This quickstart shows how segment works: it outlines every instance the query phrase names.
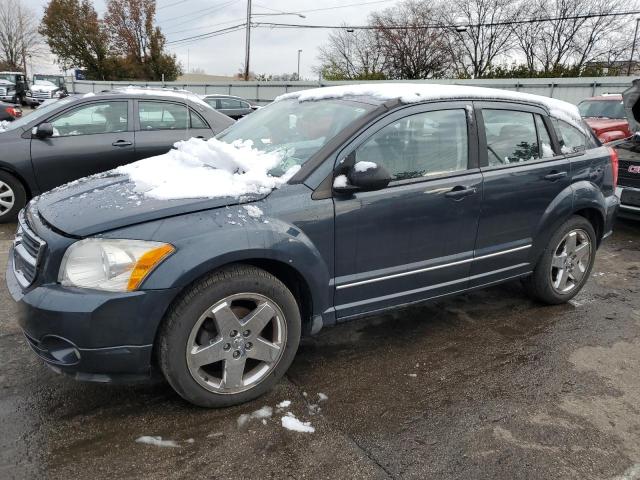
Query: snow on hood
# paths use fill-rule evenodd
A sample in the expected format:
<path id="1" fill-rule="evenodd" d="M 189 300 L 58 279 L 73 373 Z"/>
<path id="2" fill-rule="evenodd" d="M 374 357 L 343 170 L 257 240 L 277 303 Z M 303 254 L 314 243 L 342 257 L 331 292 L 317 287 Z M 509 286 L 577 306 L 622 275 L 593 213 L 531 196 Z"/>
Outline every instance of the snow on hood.
<path id="1" fill-rule="evenodd" d="M 431 100 L 468 99 L 489 100 L 524 101 L 538 104 L 547 108 L 552 116 L 568 122 L 583 131 L 589 132 L 582 120 L 578 109 L 575 105 L 553 98 L 524 93 L 498 89 L 472 86 L 436 84 L 401 83 L 374 83 L 370 84 L 362 84 L 325 87 L 288 93 L 277 97 L 275 101 L 290 99 L 296 99 L 300 102 L 327 99 L 333 99 L 347 97 L 368 96 L 383 101 L 397 99 L 404 103 L 414 103 Z"/>
<path id="2" fill-rule="evenodd" d="M 37 80 L 32 86 L 31 90 L 38 91 L 44 91 L 48 92 L 53 91 L 59 89 L 59 87 L 53 83 L 45 80 Z"/>
<path id="3" fill-rule="evenodd" d="M 0 121 L 0 133 L 4 132 L 8 127 L 9 126 L 9 122 L 5 120 L 1 120 L 3 121 Z"/>
<path id="4" fill-rule="evenodd" d="M 12 82 L 5 79 L 0 79 L 0 85 L 9 85 L 13 86 L 16 85 Z"/>
<path id="5" fill-rule="evenodd" d="M 250 141 L 228 144 L 215 139 L 205 140 L 194 138 L 185 141 L 177 142 L 174 149 L 165 154 L 145 159 L 115 169 L 115 173 L 124 174 L 134 183 L 136 192 L 152 198 L 164 200 L 186 198 L 202 198 L 237 197 L 253 194 L 266 194 L 286 183 L 299 169 L 299 166 L 292 167 L 281 177 L 272 176 L 268 172 L 281 162 L 281 155 L 275 152 L 267 153 L 255 149 Z"/>

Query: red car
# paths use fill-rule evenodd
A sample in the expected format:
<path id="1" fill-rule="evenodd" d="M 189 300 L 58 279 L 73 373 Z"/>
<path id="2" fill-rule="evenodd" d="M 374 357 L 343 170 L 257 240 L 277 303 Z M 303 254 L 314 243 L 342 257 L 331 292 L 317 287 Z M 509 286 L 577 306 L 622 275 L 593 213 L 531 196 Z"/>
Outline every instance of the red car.
<path id="1" fill-rule="evenodd" d="M 14 104 L 11 104 L 0 101 L 0 121 L 11 121 L 22 116 L 22 111 L 20 107 Z"/>
<path id="2" fill-rule="evenodd" d="M 579 103 L 578 107 L 582 116 L 594 132 L 601 142 L 605 143 L 630 137 L 632 135 L 626 115 L 621 94 L 608 94 L 589 98 Z"/>

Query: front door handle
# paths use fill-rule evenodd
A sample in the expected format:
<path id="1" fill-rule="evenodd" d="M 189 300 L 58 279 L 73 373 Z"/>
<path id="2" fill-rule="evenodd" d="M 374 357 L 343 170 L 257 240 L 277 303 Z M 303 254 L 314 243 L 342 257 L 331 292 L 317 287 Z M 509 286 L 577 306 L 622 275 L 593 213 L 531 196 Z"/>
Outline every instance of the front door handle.
<path id="1" fill-rule="evenodd" d="M 563 178 L 567 176 L 567 172 L 565 171 L 552 171 L 551 173 L 547 174 L 544 178 L 545 180 L 554 181 Z"/>
<path id="2" fill-rule="evenodd" d="M 117 141 L 112 143 L 112 146 L 119 147 L 131 146 L 134 143 L 127 141 L 123 140 L 119 140 Z"/>
<path id="3" fill-rule="evenodd" d="M 473 195 L 477 192 L 477 187 L 470 187 L 462 185 L 459 185 L 452 188 L 449 192 L 445 193 L 445 197 L 454 199 L 455 200 L 460 200 L 468 196 Z"/>

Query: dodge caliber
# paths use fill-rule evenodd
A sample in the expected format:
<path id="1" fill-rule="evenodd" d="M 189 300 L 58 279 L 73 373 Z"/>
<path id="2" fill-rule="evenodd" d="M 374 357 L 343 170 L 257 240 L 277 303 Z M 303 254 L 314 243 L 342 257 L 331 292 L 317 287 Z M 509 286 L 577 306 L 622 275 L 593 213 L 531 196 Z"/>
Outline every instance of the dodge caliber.
<path id="1" fill-rule="evenodd" d="M 50 368 L 82 380 L 103 382 L 136 381 L 161 373 L 180 396 L 199 406 L 218 407 L 249 401 L 275 386 L 292 362 L 302 335 L 314 334 L 327 325 L 520 278 L 531 296 L 545 304 L 559 304 L 573 298 L 588 280 L 599 244 L 610 234 L 619 202 L 616 196 L 617 155 L 601 144 L 582 120 L 576 106 L 544 97 L 473 87 L 395 84 L 333 87 L 286 94 L 209 140 L 194 138 L 177 143 L 171 151 L 64 185 L 33 199 L 21 212 L 7 271 L 7 285 L 20 307 L 20 324 L 30 347 Z"/>

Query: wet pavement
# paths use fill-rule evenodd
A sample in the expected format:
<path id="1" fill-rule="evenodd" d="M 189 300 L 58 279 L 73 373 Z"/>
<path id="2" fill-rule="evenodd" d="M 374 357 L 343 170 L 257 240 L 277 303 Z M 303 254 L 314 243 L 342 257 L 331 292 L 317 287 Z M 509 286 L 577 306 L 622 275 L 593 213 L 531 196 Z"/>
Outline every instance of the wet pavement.
<path id="1" fill-rule="evenodd" d="M 237 479 L 262 478 L 613 479 L 640 479 L 640 223 L 619 222 L 614 236 L 601 248 L 589 284 L 570 304 L 548 308 L 530 301 L 523 293 L 518 282 L 323 330 L 318 336 L 304 341 L 288 374 L 270 394 L 246 405 L 220 410 L 203 410 L 186 404 L 165 384 L 132 387 L 80 384 L 51 372 L 30 352 L 15 322 L 15 308 L 2 282 L 0 302 L 0 478 L 204 478 Z M 315 433 L 301 433 L 283 429 L 280 418 L 288 412 L 315 427 Z M 15 226 L 0 226 L 0 261 L 3 266 Z M 158 436 L 175 442 L 176 447 L 162 447 L 135 442 L 142 436 Z M 238 420 L 266 405 L 274 409 L 272 417 Z M 276 404 L 289 399 L 292 405 L 278 411 Z M 320 402 L 318 392 L 329 398 Z"/>

